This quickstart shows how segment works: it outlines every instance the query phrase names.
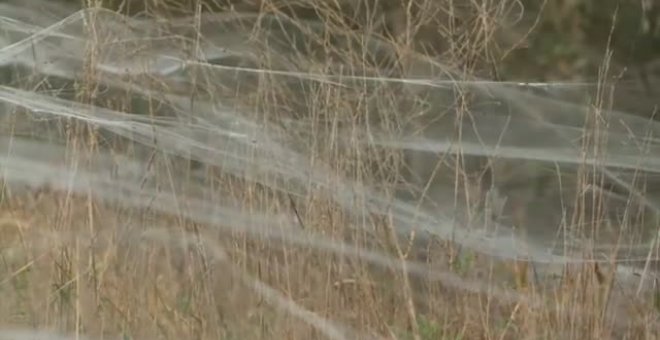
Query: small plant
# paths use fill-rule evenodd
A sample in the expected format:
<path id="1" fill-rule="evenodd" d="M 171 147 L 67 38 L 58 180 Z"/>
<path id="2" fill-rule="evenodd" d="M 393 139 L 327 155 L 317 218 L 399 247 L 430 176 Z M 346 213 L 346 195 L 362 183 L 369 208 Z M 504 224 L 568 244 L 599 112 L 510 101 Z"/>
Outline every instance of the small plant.
<path id="1" fill-rule="evenodd" d="M 421 315 L 417 317 L 417 321 L 419 333 L 419 340 L 461 340 L 464 338 L 459 335 L 452 335 L 448 332 L 437 322 L 427 317 Z M 413 340 L 415 339 L 414 335 L 410 332 L 401 332 L 398 338 L 400 340 Z"/>
<path id="2" fill-rule="evenodd" d="M 456 257 L 453 263 L 452 263 L 454 271 L 455 271 L 460 275 L 465 275 L 472 270 L 476 260 L 476 256 L 473 251 L 465 250 L 459 252 Z"/>
<path id="3" fill-rule="evenodd" d="M 418 316 L 418 324 L 420 336 L 422 340 L 441 339 L 442 329 L 439 324 L 423 316 Z"/>

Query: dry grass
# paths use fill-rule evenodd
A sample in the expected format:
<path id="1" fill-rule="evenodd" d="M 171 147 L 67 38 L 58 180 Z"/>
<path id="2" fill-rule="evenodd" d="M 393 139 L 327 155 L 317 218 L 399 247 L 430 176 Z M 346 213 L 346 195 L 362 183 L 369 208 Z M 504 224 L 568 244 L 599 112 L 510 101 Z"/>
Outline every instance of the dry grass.
<path id="1" fill-rule="evenodd" d="M 616 259 L 628 256 L 611 245 L 653 235 L 655 205 L 641 199 L 644 177 L 656 174 L 630 166 L 624 176 L 591 159 L 607 154 L 608 133 L 623 133 L 608 126 L 610 55 L 604 57 L 601 80 L 586 114 L 569 118 L 578 121 L 583 161 L 567 166 L 544 154 L 524 159 L 473 152 L 479 134 L 469 126 L 494 127 L 478 108 L 488 90 L 494 98 L 529 106 L 551 104 L 522 97 L 525 92 L 477 81 L 478 77 L 495 78 L 501 58 L 519 42 L 502 43 L 501 26 L 510 24 L 519 8 L 516 1 L 390 1 L 244 1 L 233 5 L 200 1 L 88 1 L 84 6 L 112 8 L 126 14 L 167 18 L 156 31 L 154 21 L 128 21 L 107 11 L 91 11 L 58 32 L 85 38 L 71 47 L 58 46 L 60 39 L 34 42 L 36 52 L 84 49 L 70 60 L 51 58 L 64 75 L 34 64 L 8 68 L 12 80 L 2 84 L 0 142 L 7 154 L 26 137 L 61 148 L 17 149 L 15 158 L 0 158 L 4 178 L 0 212 L 0 338 L 22 338 L 10 330 L 39 330 L 94 339 L 317 339 L 653 339 L 659 337 L 656 290 L 634 275 L 624 276 Z M 518 256 L 525 249 L 484 249 L 424 225 L 429 221 L 402 213 L 404 205 L 430 214 L 452 212 L 454 227 L 469 235 L 503 224 L 522 230 L 542 244 L 549 244 L 560 226 L 563 234 L 609 245 L 605 250 L 580 244 L 579 260 L 547 266 Z M 134 66 L 136 72 L 159 53 L 187 60 L 188 73 L 179 77 L 150 74 L 115 75 L 106 65 Z M 417 137 L 450 139 L 458 151 L 429 153 L 378 144 L 379 136 L 388 140 Z M 532 124 L 520 141 L 486 135 L 484 144 L 494 140 L 534 148 L 543 131 Z M 234 142 L 222 129 L 249 130 L 251 123 L 259 127 L 249 143 Z M 615 203 L 611 178 L 628 178 L 628 191 Z M 118 44 L 116 38 L 120 34 L 164 38 Z M 137 177 L 121 177 L 126 158 L 138 163 Z M 220 21 L 203 13 L 209 8 L 227 10 Z M 415 78 L 448 80 L 449 88 L 444 88 Z M 652 282 L 652 265 L 647 265 L 640 275 Z M 529 124 L 524 116 L 513 114 L 513 123 Z M 653 244 L 649 249 L 647 263 L 655 257 Z M 565 255 L 575 260 L 576 252 L 567 248 Z M 561 101 L 552 109 L 571 108 Z M 208 53 L 218 54 L 211 67 Z M 1 49 L 0 62 L 11 51 Z"/>

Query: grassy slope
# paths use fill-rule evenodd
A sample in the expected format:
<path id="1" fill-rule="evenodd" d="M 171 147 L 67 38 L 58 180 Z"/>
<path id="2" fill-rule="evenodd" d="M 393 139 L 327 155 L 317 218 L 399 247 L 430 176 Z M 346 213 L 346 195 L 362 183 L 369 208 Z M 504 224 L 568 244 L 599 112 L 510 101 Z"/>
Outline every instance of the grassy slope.
<path id="1" fill-rule="evenodd" d="M 190 222 L 177 212 L 167 216 L 149 209 L 118 207 L 84 195 L 45 189 L 37 191 L 4 190 L 0 208 L 0 319 L 6 328 L 45 328 L 67 333 L 83 333 L 95 338 L 120 336 L 129 339 L 171 338 L 176 339 L 304 339 L 324 337 L 324 323 L 294 309 L 298 307 L 313 311 L 319 318 L 349 327 L 362 338 L 372 337 L 426 339 L 515 339 L 654 338 L 658 337 L 653 290 L 639 297 L 627 291 L 607 266 L 579 265 L 566 267 L 561 283 L 537 282 L 532 268 L 524 264 L 492 260 L 443 241 L 419 242 L 420 234 L 394 235 L 387 217 L 368 215 L 367 231 L 351 229 L 352 220 L 319 190 L 297 199 L 271 193 L 262 186 L 223 175 L 206 177 L 205 186 L 230 193 L 246 212 L 294 213 L 305 228 L 333 240 L 351 240 L 360 251 L 377 250 L 387 255 L 391 265 L 383 270 L 358 257 L 324 253 L 312 246 L 293 246 L 237 232 L 220 232 L 217 225 Z M 276 80 L 259 86 L 250 98 L 241 98 L 237 103 L 261 110 L 269 124 L 278 123 L 288 108 L 312 107 L 310 116 L 292 117 L 311 124 L 313 159 L 331 164 L 333 175 L 341 174 L 362 183 L 386 186 L 398 180 L 400 153 L 338 147 L 325 119 L 349 128 L 366 126 L 360 92 L 354 97 L 331 86 L 310 89 L 302 99 L 284 91 Z M 380 26 L 358 15 L 357 25 L 394 41 L 400 65 L 392 74 L 427 76 L 428 70 L 416 68 L 409 55 L 432 48 L 443 51 L 441 58 L 464 74 L 487 73 L 497 56 L 489 37 L 503 18 L 505 5 L 473 6 L 478 16 L 462 15 L 455 29 L 435 15 L 436 1 L 411 11 L 410 25 L 401 21 L 401 9 L 379 8 L 374 17 L 398 20 Z M 460 204 L 481 193 L 479 187 L 489 176 L 479 176 L 483 162 L 474 165 L 453 157 L 441 168 L 442 184 L 456 191 Z M 408 127 L 404 112 L 414 112 L 417 102 L 411 104 L 398 90 L 383 89 L 377 100 L 377 126 L 393 133 Z M 506 214 L 521 226 L 529 222 L 534 196 L 525 188 L 517 204 L 508 204 Z M 406 259 L 425 261 L 429 269 L 446 274 L 443 280 L 404 275 L 398 266 Z M 320 6 L 320 15 L 334 29 L 360 41 L 362 30 L 346 26 L 347 12 L 340 21 L 330 5 Z M 343 64 L 379 71 L 374 65 L 364 66 L 361 51 L 346 46 L 323 54 L 337 56 Z M 93 102 L 94 84 L 102 81 L 89 69 L 75 97 L 82 102 Z M 475 282 L 525 297 L 505 302 L 500 295 L 467 292 L 463 289 Z M 98 138 L 84 130 L 69 132 L 64 137 L 87 146 Z M 120 97 L 97 105 L 129 111 L 130 104 Z M 154 170 L 166 183 L 171 170 L 163 158 Z M 157 241 L 139 234 L 156 226 L 166 240 Z M 2 134 L 14 134 L 21 121 L 5 124 Z M 509 172 L 506 164 L 494 171 L 497 182 Z M 438 39 L 435 29 L 441 22 L 449 38 Z M 417 22 L 425 24 L 412 36 L 405 28 Z M 433 100 L 424 90 L 411 92 L 420 100 Z M 522 185 L 528 189 L 539 178 L 530 174 Z M 309 64 L 321 70 L 328 61 L 321 58 Z M 594 216 L 579 216 L 578 208 L 573 221 L 582 222 Z M 165 184 L 162 190 L 174 196 L 180 193 Z M 580 186 L 580 177 L 571 173 L 574 182 L 565 185 Z M 193 186 L 179 173 L 178 184 Z M 25 87 L 39 82 L 23 78 Z M 387 106 L 408 109 L 384 111 Z M 269 285 L 274 291 L 266 290 L 259 282 Z M 175 241 L 190 240 L 182 246 Z M 448 288 L 449 281 L 460 283 Z"/>

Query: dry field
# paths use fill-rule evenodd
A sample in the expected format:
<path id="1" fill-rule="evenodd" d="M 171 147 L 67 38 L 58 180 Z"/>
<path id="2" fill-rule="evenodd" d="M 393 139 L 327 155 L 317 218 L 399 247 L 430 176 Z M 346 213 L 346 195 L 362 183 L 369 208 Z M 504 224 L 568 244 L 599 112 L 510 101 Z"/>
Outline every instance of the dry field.
<path id="1" fill-rule="evenodd" d="M 9 0 L 0 2 L 0 339 L 655 339 L 660 337 L 660 293 L 656 278 L 660 160 L 653 94 L 619 76 L 621 70 L 608 47 L 600 54 L 597 81 L 532 83 L 502 80 L 499 69 L 508 55 L 525 45 L 538 20 L 516 0 L 327 1 L 85 0 Z"/>

